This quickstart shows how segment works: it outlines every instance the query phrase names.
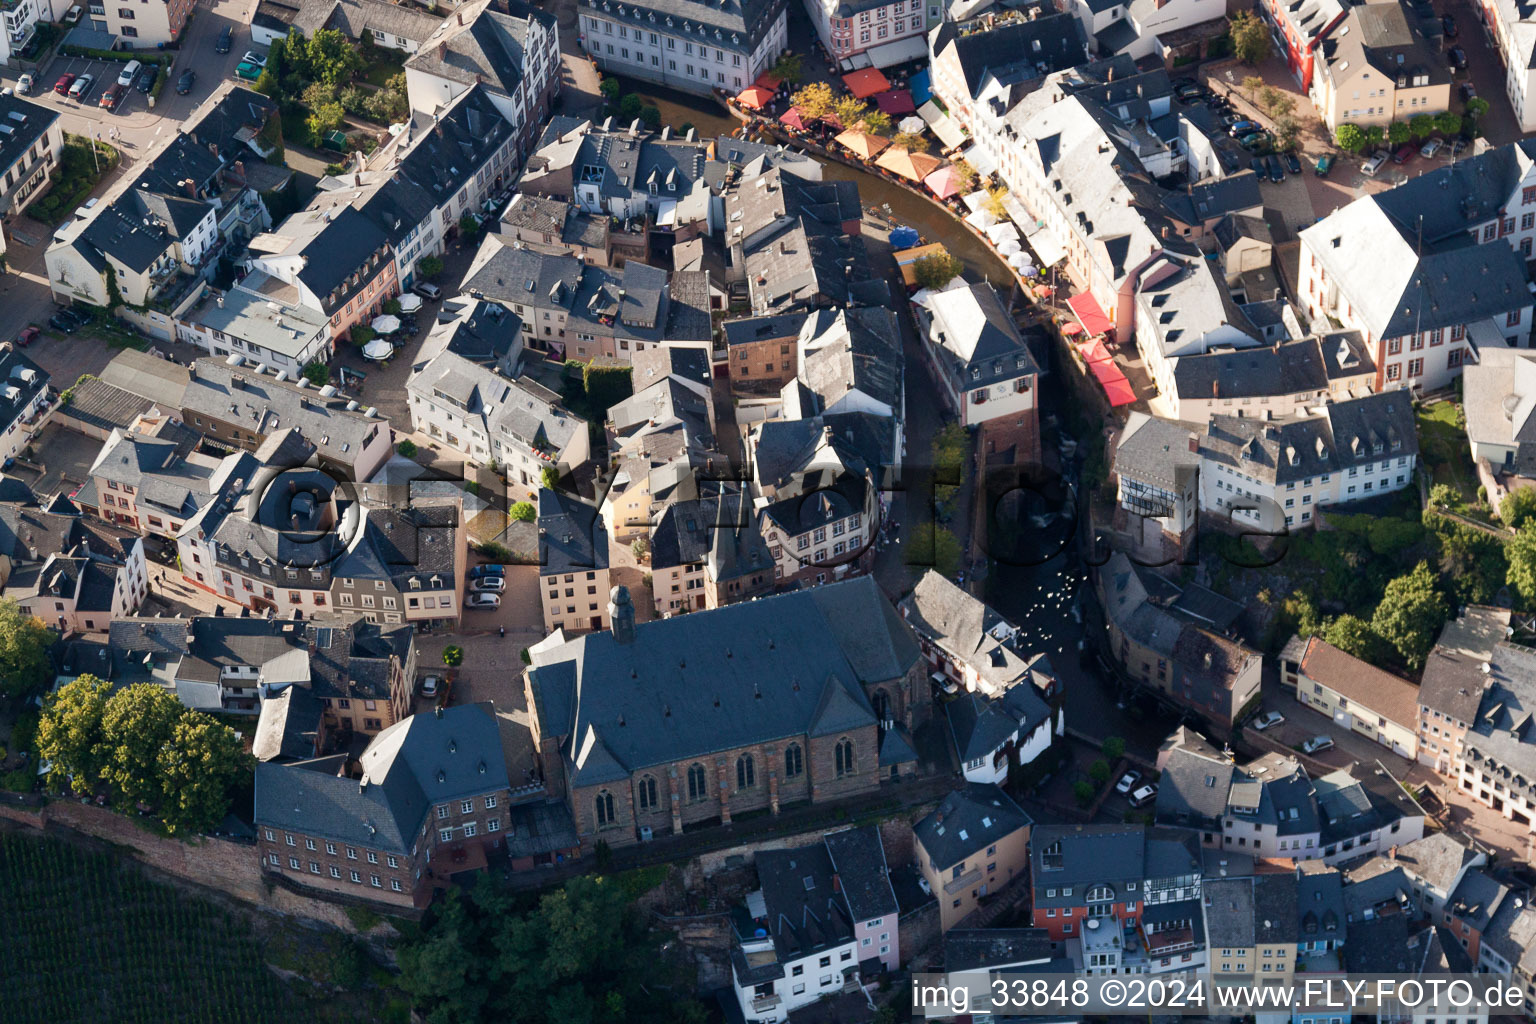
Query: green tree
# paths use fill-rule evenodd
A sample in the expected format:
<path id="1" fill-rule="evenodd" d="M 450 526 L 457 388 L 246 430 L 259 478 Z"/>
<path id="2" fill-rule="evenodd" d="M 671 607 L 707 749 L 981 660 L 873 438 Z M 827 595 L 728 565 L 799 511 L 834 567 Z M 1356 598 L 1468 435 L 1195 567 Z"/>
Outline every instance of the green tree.
<path id="1" fill-rule="evenodd" d="M 791 97 L 791 104 L 799 109 L 804 119 L 820 119 L 833 112 L 836 98 L 829 84 L 825 82 L 812 82 L 795 91 Z"/>
<path id="2" fill-rule="evenodd" d="M 304 90 L 301 97 L 302 105 L 312 110 L 328 104 L 340 102 L 336 85 L 327 81 L 317 80 L 309 84 Z"/>
<path id="3" fill-rule="evenodd" d="M 396 446 L 397 453 L 406 458 L 414 458 L 418 451 L 418 446 L 411 439 L 407 438 L 399 441 Z"/>
<path id="4" fill-rule="evenodd" d="M 894 146 L 916 152 L 926 152 L 926 141 L 919 132 L 896 132 L 891 141 Z"/>
<path id="5" fill-rule="evenodd" d="M 1243 64 L 1254 65 L 1267 59 L 1271 52 L 1271 42 L 1268 30 L 1261 19 L 1248 11 L 1241 11 L 1230 20 L 1230 31 L 1234 54 Z"/>
<path id="6" fill-rule="evenodd" d="M 1382 644 L 1380 639 L 1367 622 L 1354 615 L 1345 614 L 1331 621 L 1324 631 L 1323 639 L 1335 647 L 1365 661 L 1378 661 Z"/>
<path id="7" fill-rule="evenodd" d="M 958 540 L 951 531 L 930 522 L 918 524 L 912 531 L 905 549 L 906 560 L 909 564 L 930 566 L 945 577 L 955 577 L 960 570 L 962 554 Z"/>
<path id="8" fill-rule="evenodd" d="M 1108 780 L 1110 773 L 1110 766 L 1104 759 L 1097 759 L 1090 765 L 1089 772 L 1090 778 L 1095 786 L 1102 787 Z"/>
<path id="9" fill-rule="evenodd" d="M 1289 114 L 1283 114 L 1275 117 L 1274 128 L 1275 148 L 1279 151 L 1289 151 L 1294 149 L 1298 140 L 1300 127 L 1297 121 Z"/>
<path id="10" fill-rule="evenodd" d="M 1387 132 L 1387 141 L 1395 147 L 1406 143 L 1411 136 L 1411 130 L 1408 124 L 1400 121 L 1392 121 L 1388 127 Z"/>
<path id="11" fill-rule="evenodd" d="M 1366 147 L 1366 137 L 1364 131 L 1357 125 L 1350 123 L 1345 123 L 1338 126 L 1335 135 L 1335 142 L 1345 151 L 1354 154 L 1360 153 Z"/>
<path id="12" fill-rule="evenodd" d="M 473 238 L 476 233 L 480 230 L 480 224 L 467 212 L 459 217 L 458 226 L 461 236 L 467 240 Z"/>
<path id="13" fill-rule="evenodd" d="M 661 127 L 662 117 L 660 108 L 652 103 L 641 106 L 639 117 L 646 127 L 652 130 L 657 130 Z"/>
<path id="14" fill-rule="evenodd" d="M 929 289 L 939 289 L 944 287 L 961 274 L 964 268 L 962 261 L 947 252 L 936 252 L 919 258 L 913 265 L 914 278 L 919 287 Z"/>
<path id="15" fill-rule="evenodd" d="M 350 328 L 349 335 L 351 341 L 354 345 L 363 346 L 377 337 L 377 332 L 367 325 L 359 323 L 354 325 Z"/>
<path id="16" fill-rule="evenodd" d="M 537 518 L 537 510 L 531 502 L 525 501 L 520 501 L 513 504 L 509 510 L 509 516 L 513 522 L 534 522 Z"/>
<path id="17" fill-rule="evenodd" d="M 611 103 L 615 102 L 618 98 L 620 90 L 620 85 L 616 78 L 606 77 L 600 81 L 599 88 L 601 94 L 607 102 Z"/>
<path id="18" fill-rule="evenodd" d="M 40 716 L 36 742 L 39 759 L 51 763 L 50 783 L 61 792 L 65 780 L 73 780 L 78 793 L 89 793 L 100 779 L 105 760 L 103 718 L 111 691 L 111 683 L 88 674 L 70 681 L 49 697 Z"/>
<path id="19" fill-rule="evenodd" d="M 1481 97 L 1474 97 L 1467 101 L 1465 106 L 1465 110 L 1467 117 L 1477 120 L 1487 113 L 1490 108 L 1489 102 Z"/>
<path id="20" fill-rule="evenodd" d="M 200 712 L 187 711 L 175 722 L 169 742 L 160 751 L 156 768 L 162 787 L 159 803 L 161 821 L 168 833 L 175 835 L 206 831 L 217 825 L 228 813 L 232 790 L 254 770 L 254 759 L 244 751 L 240 741 L 231 728 Z"/>
<path id="21" fill-rule="evenodd" d="M 770 74 L 791 85 L 798 83 L 803 74 L 803 59 L 801 55 L 793 52 L 786 52 L 770 69 Z"/>
<path id="22" fill-rule="evenodd" d="M 417 262 L 417 272 L 420 277 L 427 279 L 434 279 L 443 272 L 444 268 L 443 260 L 436 256 L 425 256 Z"/>
<path id="23" fill-rule="evenodd" d="M 1433 133 L 1435 129 L 1435 117 L 1428 114 L 1420 114 L 1412 117 L 1408 123 L 1411 136 L 1416 140 L 1420 141 L 1428 139 Z"/>
<path id="24" fill-rule="evenodd" d="M 633 393 L 632 367 L 625 365 L 605 365 L 590 361 L 584 365 L 582 382 L 588 402 L 594 412 L 604 414 L 614 405 L 630 397 Z"/>
<path id="25" fill-rule="evenodd" d="M 1409 668 L 1415 670 L 1422 666 L 1441 627 L 1450 615 L 1450 609 L 1427 562 L 1420 561 L 1412 571 L 1389 582 L 1372 620 L 1373 630 L 1395 649 Z"/>
<path id="26" fill-rule="evenodd" d="M 1536 606 L 1536 523 L 1527 522 L 1505 546 L 1505 551 L 1508 562 L 1507 582 L 1519 595 L 1525 607 Z"/>
<path id="27" fill-rule="evenodd" d="M 1096 790 L 1092 783 L 1086 780 L 1078 780 L 1072 785 L 1074 797 L 1079 806 L 1085 807 L 1091 804 L 1096 794 Z"/>
<path id="28" fill-rule="evenodd" d="M 364 67 L 362 56 L 343 32 L 332 29 L 321 29 L 308 41 L 307 48 L 313 78 L 335 86 L 350 79 Z"/>
<path id="29" fill-rule="evenodd" d="M 639 95 L 634 93 L 627 93 L 622 96 L 617 105 L 617 111 L 619 116 L 626 125 L 638 117 L 643 101 Z"/>
<path id="30" fill-rule="evenodd" d="M 154 807 L 164 795 L 159 768 L 162 749 L 174 739 L 176 724 L 187 709 L 170 692 L 153 683 L 133 684 L 115 694 L 107 702 L 102 721 L 103 759 L 102 776 L 113 788 L 121 808 L 128 809 L 138 802 Z"/>
<path id="31" fill-rule="evenodd" d="M 1431 506 L 1445 508 L 1453 508 L 1460 504 L 1460 494 L 1451 484 L 1442 483 L 1431 486 L 1429 498 Z"/>
<path id="32" fill-rule="evenodd" d="M 464 655 L 462 647 L 455 645 L 447 645 L 442 652 L 442 660 L 446 667 L 451 668 L 455 668 L 462 664 Z"/>
<path id="33" fill-rule="evenodd" d="M 879 135 L 884 135 L 890 132 L 892 128 L 892 121 L 889 115 L 878 109 L 871 109 L 864 115 L 863 120 L 866 130 L 871 133 Z"/>
<path id="34" fill-rule="evenodd" d="M 48 652 L 58 637 L 41 619 L 26 612 L 11 598 L 0 599 L 0 693 L 14 697 L 28 697 L 42 689 L 50 679 L 51 667 Z"/>
<path id="35" fill-rule="evenodd" d="M 1265 83 L 1259 90 L 1256 102 L 1265 112 L 1272 112 L 1274 106 L 1283 94 L 1277 89 Z"/>
<path id="36" fill-rule="evenodd" d="M 979 175 L 976 169 L 967 161 L 962 159 L 955 162 L 953 167 L 960 193 L 967 193 L 974 189 L 979 179 Z"/>
<path id="37" fill-rule="evenodd" d="M 1269 112 L 1274 118 L 1288 117 L 1295 111 L 1296 101 L 1294 97 L 1287 93 L 1281 92 L 1270 107 Z"/>
<path id="38" fill-rule="evenodd" d="M 328 134 L 341 128 L 345 120 L 344 110 L 338 102 L 328 102 L 313 108 L 305 121 L 313 145 L 318 146 L 323 143 Z"/>
<path id="39" fill-rule="evenodd" d="M 1116 762 L 1124 755 L 1126 743 L 1120 736 L 1108 736 L 1101 745 L 1101 752 L 1108 761 Z"/>
<path id="40" fill-rule="evenodd" d="M 1508 492 L 1501 501 L 1499 507 L 1499 516 L 1506 526 L 1517 530 L 1536 517 L 1536 488 L 1527 487 Z"/>
<path id="41" fill-rule="evenodd" d="M 540 481 L 542 489 L 557 490 L 560 477 L 559 471 L 555 467 L 545 466 L 540 471 Z"/>
<path id="42" fill-rule="evenodd" d="M 630 545 L 631 553 L 638 562 L 644 562 L 649 556 L 651 549 L 650 541 L 648 537 L 642 535 L 636 538 Z"/>
<path id="43" fill-rule="evenodd" d="M 311 384 L 317 388 L 325 386 L 330 381 L 331 373 L 328 365 L 317 360 L 306 365 L 303 370 L 303 375 Z"/>
<path id="44" fill-rule="evenodd" d="M 869 104 L 850 95 L 835 98 L 832 104 L 833 111 L 844 128 L 852 128 L 866 121 L 872 110 Z"/>
<path id="45" fill-rule="evenodd" d="M 1385 129 L 1379 125 L 1371 125 L 1364 129 L 1365 140 L 1368 148 L 1374 149 L 1382 144 L 1385 137 Z"/>
<path id="46" fill-rule="evenodd" d="M 1434 122 L 1436 130 L 1440 131 L 1443 135 L 1450 136 L 1458 134 L 1462 128 L 1462 117 L 1454 112 L 1447 111 L 1434 116 Z"/>
<path id="47" fill-rule="evenodd" d="M 1256 75 L 1250 75 L 1243 78 L 1240 88 L 1253 102 L 1257 103 L 1261 91 L 1267 87 L 1263 79 Z"/>

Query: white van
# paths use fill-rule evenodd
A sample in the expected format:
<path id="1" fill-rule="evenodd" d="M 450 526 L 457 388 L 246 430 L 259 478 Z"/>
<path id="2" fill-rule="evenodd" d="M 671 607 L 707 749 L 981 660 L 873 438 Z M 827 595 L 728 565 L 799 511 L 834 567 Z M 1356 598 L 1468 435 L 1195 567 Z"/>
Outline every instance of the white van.
<path id="1" fill-rule="evenodd" d="M 1382 167 L 1389 159 L 1389 154 L 1384 151 L 1378 151 L 1367 161 L 1362 166 L 1362 171 L 1366 176 L 1374 177 Z"/>
<path id="2" fill-rule="evenodd" d="M 132 60 L 125 65 L 118 78 L 118 84 L 127 87 L 131 87 L 134 83 L 143 66 L 139 60 Z"/>

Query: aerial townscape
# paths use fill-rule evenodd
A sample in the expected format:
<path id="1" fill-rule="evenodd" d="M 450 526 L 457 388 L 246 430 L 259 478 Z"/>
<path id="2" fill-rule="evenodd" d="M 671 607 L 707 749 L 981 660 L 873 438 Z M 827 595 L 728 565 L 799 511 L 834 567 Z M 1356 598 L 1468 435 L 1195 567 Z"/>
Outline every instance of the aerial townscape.
<path id="1" fill-rule="evenodd" d="M 7 1021 L 826 1024 L 1026 1018 L 913 1007 L 920 976 L 1205 978 L 1228 989 L 1356 975 L 1490 976 L 1527 995 L 1521 1009 L 1469 1008 L 1452 1018 L 1295 1005 L 1246 1015 L 1260 1024 L 1478 1024 L 1536 1014 L 1536 6 L 1496 0 L 558 0 L 0 0 L 0 947 Z"/>

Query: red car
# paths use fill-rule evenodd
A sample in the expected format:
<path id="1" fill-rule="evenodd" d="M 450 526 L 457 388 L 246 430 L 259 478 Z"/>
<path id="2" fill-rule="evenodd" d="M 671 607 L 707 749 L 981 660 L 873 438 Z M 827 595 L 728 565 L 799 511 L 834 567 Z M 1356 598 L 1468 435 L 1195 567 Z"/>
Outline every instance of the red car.
<path id="1" fill-rule="evenodd" d="M 99 102 L 100 106 L 108 110 L 115 110 L 115 109 L 128 89 L 120 83 L 115 83 L 102 94 Z"/>
<path id="2" fill-rule="evenodd" d="M 1406 143 L 1394 153 L 1392 159 L 1395 164 L 1403 165 L 1410 161 L 1418 153 L 1418 149 L 1413 143 Z"/>
<path id="3" fill-rule="evenodd" d="M 57 94 L 63 95 L 67 95 L 77 77 L 74 73 L 65 73 L 56 83 L 54 90 Z"/>
<path id="4" fill-rule="evenodd" d="M 27 347 L 40 336 L 40 329 L 35 326 L 29 326 L 23 330 L 17 338 L 16 343 L 18 347 Z"/>

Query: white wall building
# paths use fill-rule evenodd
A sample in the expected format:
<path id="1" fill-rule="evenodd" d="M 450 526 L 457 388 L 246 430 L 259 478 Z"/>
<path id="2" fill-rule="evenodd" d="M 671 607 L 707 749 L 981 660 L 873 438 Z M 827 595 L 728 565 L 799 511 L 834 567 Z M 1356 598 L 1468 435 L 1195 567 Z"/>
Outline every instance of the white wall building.
<path id="1" fill-rule="evenodd" d="M 691 93 L 709 95 L 717 90 L 733 97 L 776 62 L 787 46 L 786 0 L 723 0 L 718 4 L 677 4 L 662 0 L 621 3 L 614 0 L 581 0 L 578 6 L 581 45 L 602 70 L 657 83 Z"/>

